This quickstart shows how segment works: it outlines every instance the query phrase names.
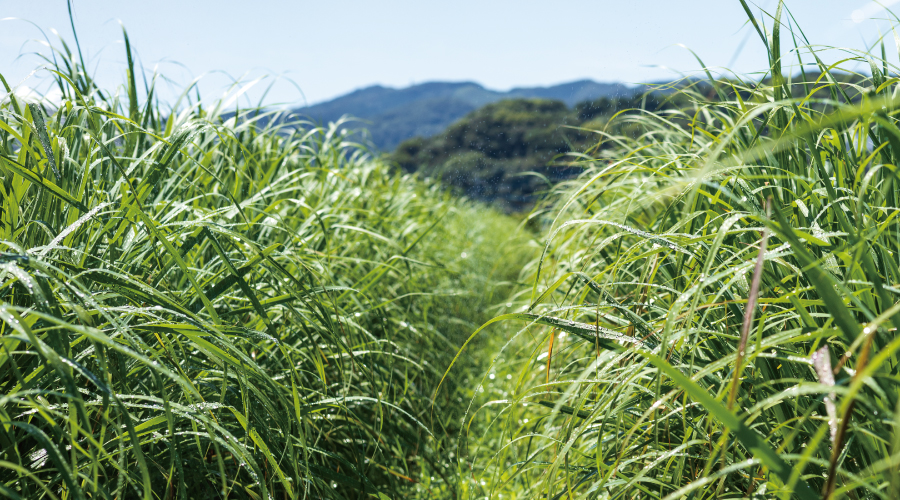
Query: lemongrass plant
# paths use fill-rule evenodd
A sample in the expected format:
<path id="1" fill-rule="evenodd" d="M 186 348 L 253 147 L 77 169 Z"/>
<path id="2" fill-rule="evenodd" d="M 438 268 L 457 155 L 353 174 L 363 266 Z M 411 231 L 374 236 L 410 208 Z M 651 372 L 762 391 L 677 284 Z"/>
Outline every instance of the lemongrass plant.
<path id="1" fill-rule="evenodd" d="M 494 246 L 517 229 L 511 219 L 449 197 L 437 187 L 394 172 L 388 165 L 338 134 L 338 124 L 320 127 L 262 109 L 225 110 L 226 99 L 210 103 L 190 99 L 191 85 L 171 108 L 154 98 L 155 75 L 140 89 L 126 34 L 127 84 L 105 92 L 84 71 L 79 52 L 63 42 L 46 64 L 62 95 L 60 103 L 24 102 L 6 85 L 0 104 L 0 495 L 11 498 L 311 498 L 401 498 L 416 495 L 452 494 L 456 479 L 443 443 L 458 427 L 465 387 L 445 391 L 432 401 L 432 390 L 463 337 L 483 320 L 497 280 L 514 278 Z"/>
<path id="2" fill-rule="evenodd" d="M 579 180 L 562 185 L 534 219 L 546 221 L 543 252 L 522 273 L 533 285 L 519 294 L 520 310 L 496 317 L 473 336 L 488 335 L 497 324 L 518 321 L 525 328 L 497 359 L 484 382 L 492 401 L 471 414 L 466 463 L 474 472 L 463 484 L 469 498 L 648 498 L 681 499 L 746 498 L 900 498 L 900 335 L 900 235 L 897 166 L 900 162 L 898 65 L 886 59 L 883 42 L 878 55 L 855 51 L 834 65 L 835 52 L 811 44 L 781 3 L 764 24 L 742 0 L 750 24 L 768 49 L 770 66 L 764 77 L 687 80 L 660 93 L 687 96 L 693 105 L 654 114 L 634 109 L 616 116 L 618 127 L 637 133 L 613 136 L 597 130 L 602 147 Z M 866 71 L 851 71 L 860 62 Z"/>

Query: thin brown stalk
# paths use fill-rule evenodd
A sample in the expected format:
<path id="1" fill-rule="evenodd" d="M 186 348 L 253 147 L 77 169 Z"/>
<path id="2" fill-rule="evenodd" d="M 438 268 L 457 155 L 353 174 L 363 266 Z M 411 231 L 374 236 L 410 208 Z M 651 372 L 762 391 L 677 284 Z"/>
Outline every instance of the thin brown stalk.
<path id="1" fill-rule="evenodd" d="M 735 400 L 742 370 L 742 366 L 750 330 L 755 314 L 755 308 L 757 303 L 768 239 L 768 232 L 765 227 L 762 232 L 762 237 L 758 257 L 755 266 L 747 303 L 745 310 L 732 383 L 728 403 L 728 409 L 732 408 Z M 765 205 L 768 214 L 768 208 L 771 203 L 767 201 Z"/>

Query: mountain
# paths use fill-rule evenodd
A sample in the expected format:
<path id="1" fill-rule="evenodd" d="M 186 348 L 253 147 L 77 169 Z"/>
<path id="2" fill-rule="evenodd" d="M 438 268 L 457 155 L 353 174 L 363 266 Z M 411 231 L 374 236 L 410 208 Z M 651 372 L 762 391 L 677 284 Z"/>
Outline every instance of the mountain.
<path id="1" fill-rule="evenodd" d="M 560 101 L 571 107 L 580 102 L 601 98 L 630 95 L 642 89 L 618 83 L 601 83 L 590 80 L 583 80 L 546 87 L 531 87 L 515 88 L 505 92 L 488 89 L 474 82 L 430 82 L 399 89 L 377 85 L 358 90 L 326 102 L 292 110 L 296 114 L 321 123 L 336 121 L 346 115 L 362 120 L 349 126 L 368 129 L 370 141 L 379 149 L 385 151 L 393 150 L 403 141 L 413 137 L 431 137 L 443 131 L 450 125 L 471 112 L 487 104 L 507 99 L 524 98 L 537 98 Z"/>

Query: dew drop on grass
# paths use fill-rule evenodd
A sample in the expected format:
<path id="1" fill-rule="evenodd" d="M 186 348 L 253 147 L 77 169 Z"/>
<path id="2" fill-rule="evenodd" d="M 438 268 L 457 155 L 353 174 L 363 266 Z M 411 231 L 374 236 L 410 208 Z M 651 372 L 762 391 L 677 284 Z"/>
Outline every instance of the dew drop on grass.
<path id="1" fill-rule="evenodd" d="M 491 380 L 495 379 L 495 374 L 491 373 L 489 376 L 489 377 Z"/>
<path id="2" fill-rule="evenodd" d="M 460 255 L 460 256 L 462 259 L 466 259 L 468 256 L 469 255 L 465 252 L 462 252 Z"/>

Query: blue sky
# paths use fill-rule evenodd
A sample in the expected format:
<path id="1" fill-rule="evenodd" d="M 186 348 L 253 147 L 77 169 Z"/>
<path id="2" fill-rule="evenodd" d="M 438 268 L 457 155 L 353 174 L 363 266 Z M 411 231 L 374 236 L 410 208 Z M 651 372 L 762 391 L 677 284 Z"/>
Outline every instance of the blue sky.
<path id="1" fill-rule="evenodd" d="M 107 87 L 122 82 L 124 58 L 119 20 L 124 24 L 146 71 L 158 70 L 174 82 L 163 86 L 163 96 L 174 96 L 178 87 L 203 74 L 202 92 L 220 92 L 234 77 L 250 80 L 263 75 L 281 75 L 290 79 L 277 82 L 267 97 L 269 103 L 319 102 L 370 84 L 402 86 L 434 80 L 471 80 L 501 91 L 516 86 L 545 85 L 586 78 L 603 81 L 639 82 L 674 79 L 680 73 L 694 73 L 700 66 L 681 44 L 697 52 L 709 67 L 729 67 L 743 74 L 766 68 L 765 52 L 737 0 L 610 1 L 606 0 L 500 1 L 395 1 L 169 0 L 74 0 L 75 24 L 91 70 Z M 813 44 L 860 49 L 888 32 L 888 57 L 900 66 L 889 22 L 869 19 L 889 17 L 880 6 L 867 0 L 788 0 L 787 4 Z M 39 73 L 27 77 L 41 62 L 29 53 L 48 49 L 37 41 L 44 37 L 36 27 L 18 20 L 0 21 L 0 71 L 12 85 L 45 89 Z M 16 17 L 33 21 L 55 42 L 51 28 L 72 41 L 65 0 L 0 0 L 0 18 Z M 775 0 L 757 0 L 754 10 L 774 11 Z M 247 95 L 259 99 L 264 83 L 253 88 Z M 882 0 L 892 6 L 900 13 L 900 0 Z M 834 50 L 831 60 L 841 56 Z"/>

